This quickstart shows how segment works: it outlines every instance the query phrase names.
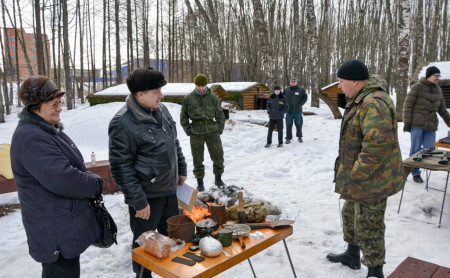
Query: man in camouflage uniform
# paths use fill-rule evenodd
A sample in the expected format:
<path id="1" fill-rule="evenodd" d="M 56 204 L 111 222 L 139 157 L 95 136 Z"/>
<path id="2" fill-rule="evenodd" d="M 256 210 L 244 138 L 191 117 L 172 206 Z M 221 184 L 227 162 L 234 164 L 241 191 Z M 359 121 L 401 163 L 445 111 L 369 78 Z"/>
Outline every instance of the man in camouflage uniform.
<path id="1" fill-rule="evenodd" d="M 339 262 L 353 269 L 359 269 L 362 263 L 368 267 L 368 277 L 383 277 L 383 267 L 385 256 L 385 231 L 384 216 L 388 197 L 396 193 L 402 189 L 405 182 L 402 159 L 397 134 L 397 119 L 394 104 L 385 90 L 386 82 L 378 76 L 372 75 L 369 79 L 369 73 L 366 66 L 359 60 L 349 60 L 342 65 L 338 71 L 339 87 L 345 94 L 348 99 L 341 127 L 339 146 L 339 155 L 336 160 L 335 167 L 335 190 L 345 201 L 342 212 L 344 240 L 348 243 L 347 250 L 341 254 L 328 254 L 326 258 L 332 262 Z M 360 249 L 364 255 L 360 260 Z"/>
<path id="2" fill-rule="evenodd" d="M 220 136 L 224 130 L 225 118 L 221 104 L 216 95 L 212 93 L 210 89 L 206 86 L 208 82 L 207 77 L 203 74 L 198 74 L 193 81 L 196 86 L 193 92 L 187 95 L 183 100 L 180 118 L 181 125 L 186 133 L 190 138 L 191 151 L 193 158 L 194 168 L 193 172 L 197 180 L 197 191 L 204 191 L 204 184 L 203 180 L 205 173 L 205 168 L 203 164 L 204 158 L 204 148 L 205 142 L 211 158 L 213 162 L 213 172 L 215 175 L 215 184 L 220 187 L 226 186 L 220 177 L 224 171 L 224 155 Z"/>

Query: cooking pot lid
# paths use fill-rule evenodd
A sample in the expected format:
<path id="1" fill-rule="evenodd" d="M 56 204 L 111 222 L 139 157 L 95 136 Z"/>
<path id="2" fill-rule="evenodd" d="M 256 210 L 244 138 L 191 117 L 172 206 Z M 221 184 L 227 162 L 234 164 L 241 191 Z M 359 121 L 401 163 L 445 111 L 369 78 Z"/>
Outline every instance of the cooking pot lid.
<path id="1" fill-rule="evenodd" d="M 212 219 L 205 219 L 197 222 L 196 225 L 199 228 L 214 228 L 218 226 L 218 222 Z"/>

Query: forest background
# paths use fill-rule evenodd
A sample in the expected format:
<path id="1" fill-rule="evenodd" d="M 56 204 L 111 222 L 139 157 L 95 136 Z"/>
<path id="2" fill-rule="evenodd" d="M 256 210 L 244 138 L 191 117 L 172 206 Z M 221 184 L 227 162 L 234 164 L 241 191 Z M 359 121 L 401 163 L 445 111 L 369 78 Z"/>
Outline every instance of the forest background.
<path id="1" fill-rule="evenodd" d="M 396 92 L 397 110 L 401 121 L 403 103 L 412 76 L 420 64 L 425 62 L 450 60 L 450 41 L 449 0 L 263 0 L 12 0 L 1 0 L 0 27 L 17 28 L 15 47 L 24 51 L 30 76 L 37 74 L 51 76 L 66 92 L 68 110 L 72 108 L 72 99 L 124 82 L 121 67 L 125 62 L 131 72 L 135 66 L 150 66 L 150 59 L 156 59 L 156 69 L 166 68 L 168 82 L 177 82 L 187 76 L 191 81 L 197 73 L 207 73 L 210 82 L 243 81 L 255 81 L 263 83 L 271 87 L 276 84 L 286 85 L 292 75 L 299 79 L 299 84 L 307 88 L 311 94 L 311 106 L 319 107 L 319 88 L 336 81 L 335 73 L 340 64 L 349 59 L 359 59 L 366 63 L 370 72 L 380 74 L 386 79 L 389 92 Z M 11 114 L 11 107 L 21 105 L 15 100 L 13 87 L 19 87 L 19 81 L 10 81 L 7 76 L 14 73 L 13 62 L 8 51 L 1 51 L 0 79 L 2 84 L 0 98 L 0 122 L 4 122 L 4 114 Z M 27 55 L 30 51 L 21 40 L 21 29 L 35 33 L 38 72 L 33 72 Z M 0 33 L 0 47 L 7 50 L 12 46 L 4 31 Z M 84 73 L 90 81 L 102 76 L 102 83 L 84 84 Z M 71 71 L 81 70 L 81 79 L 71 79 Z M 238 76 L 232 77 L 233 68 L 237 65 L 240 70 Z M 49 44 L 41 43 L 47 36 Z M 133 60 L 143 61 L 136 65 Z"/>

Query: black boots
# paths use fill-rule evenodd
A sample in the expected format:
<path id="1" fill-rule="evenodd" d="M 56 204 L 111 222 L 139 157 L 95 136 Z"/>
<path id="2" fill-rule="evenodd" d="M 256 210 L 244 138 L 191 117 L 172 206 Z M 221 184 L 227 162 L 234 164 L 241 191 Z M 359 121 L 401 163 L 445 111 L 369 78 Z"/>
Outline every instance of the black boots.
<path id="1" fill-rule="evenodd" d="M 370 278 L 384 278 L 383 271 L 383 265 L 382 265 L 372 268 L 368 268 L 368 275 L 365 277 Z"/>
<path id="2" fill-rule="evenodd" d="M 330 261 L 336 263 L 341 263 L 351 268 L 352 269 L 359 269 L 361 268 L 360 255 L 360 249 L 357 245 L 349 244 L 348 243 L 347 249 L 344 253 L 338 254 L 334 254 L 332 253 L 328 254 L 326 258 Z"/>
<path id="3" fill-rule="evenodd" d="M 222 181 L 221 176 L 222 175 L 216 175 L 215 178 L 215 185 L 216 185 L 220 188 L 224 187 L 225 186 L 227 185 Z"/>
<path id="4" fill-rule="evenodd" d="M 197 178 L 197 191 L 202 192 L 205 190 L 203 180 L 203 178 Z"/>

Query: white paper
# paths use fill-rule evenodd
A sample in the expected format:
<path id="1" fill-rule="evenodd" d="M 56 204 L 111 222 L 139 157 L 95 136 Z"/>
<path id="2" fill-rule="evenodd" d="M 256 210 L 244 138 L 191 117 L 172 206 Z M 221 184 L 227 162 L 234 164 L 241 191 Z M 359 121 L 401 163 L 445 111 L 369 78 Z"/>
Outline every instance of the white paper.
<path id="1" fill-rule="evenodd" d="M 177 186 L 177 190 L 176 194 L 178 199 L 187 205 L 191 204 L 190 203 L 191 198 L 194 191 L 194 189 L 185 183 L 181 184 L 183 185 Z"/>
<path id="2" fill-rule="evenodd" d="M 177 193 L 176 193 L 178 201 L 179 206 L 190 212 L 192 212 L 192 208 L 193 208 L 198 192 L 197 190 L 189 186 L 189 185 L 185 183 L 177 187 Z"/>

